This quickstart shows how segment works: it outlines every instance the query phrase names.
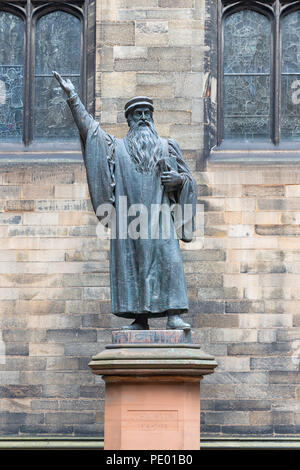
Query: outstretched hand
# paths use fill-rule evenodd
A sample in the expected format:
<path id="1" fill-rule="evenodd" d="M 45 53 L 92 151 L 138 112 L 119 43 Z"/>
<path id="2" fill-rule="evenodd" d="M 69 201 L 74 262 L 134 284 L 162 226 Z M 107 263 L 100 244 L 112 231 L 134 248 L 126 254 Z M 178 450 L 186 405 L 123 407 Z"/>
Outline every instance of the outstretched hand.
<path id="1" fill-rule="evenodd" d="M 70 79 L 63 79 L 59 73 L 55 71 L 53 71 L 53 74 L 56 79 L 60 85 L 61 87 L 67 95 L 67 96 L 71 96 L 71 94 L 75 92 L 75 88 L 73 84 Z"/>

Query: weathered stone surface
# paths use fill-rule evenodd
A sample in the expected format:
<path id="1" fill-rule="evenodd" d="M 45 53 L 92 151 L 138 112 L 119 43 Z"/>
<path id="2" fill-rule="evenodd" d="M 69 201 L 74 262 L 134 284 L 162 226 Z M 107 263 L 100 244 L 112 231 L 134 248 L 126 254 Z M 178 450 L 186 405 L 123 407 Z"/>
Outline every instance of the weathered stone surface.
<path id="1" fill-rule="evenodd" d="M 144 46 L 146 45 L 151 46 L 164 46 L 168 45 L 168 21 L 136 21 L 135 34 L 136 46 Z"/>
<path id="2" fill-rule="evenodd" d="M 15 200 L 20 197 L 20 187 L 18 186 L 9 186 L 1 185 L 0 188 L 0 195 L 1 199 L 13 199 Z"/>
<path id="3" fill-rule="evenodd" d="M 134 21 L 129 21 L 127 22 L 102 22 L 101 27 L 101 40 L 99 45 L 104 44 L 105 46 L 112 45 L 112 46 L 117 45 L 134 45 Z"/>
<path id="4" fill-rule="evenodd" d="M 246 425 L 250 424 L 249 417 L 249 413 L 242 411 L 231 411 L 229 412 L 209 412 L 205 413 L 205 423 L 211 425 L 211 424 L 232 425 Z"/>
<path id="5" fill-rule="evenodd" d="M 255 232 L 257 235 L 266 236 L 299 236 L 300 232 L 300 225 L 290 225 L 284 224 L 286 225 L 255 225 Z"/>
<path id="6" fill-rule="evenodd" d="M 282 185 L 279 186 L 275 185 L 268 186 L 266 185 L 243 185 L 243 195 L 247 197 L 253 197 L 251 196 L 260 197 L 267 197 L 272 196 L 276 197 L 285 196 L 285 187 Z"/>
<path id="7" fill-rule="evenodd" d="M 267 400 L 239 400 L 217 400 L 215 406 L 217 411 L 230 410 L 235 411 L 233 410 L 240 411 L 255 411 L 260 410 L 262 411 L 271 410 L 271 402 Z"/>
<path id="8" fill-rule="evenodd" d="M 158 6 L 164 8 L 192 8 L 194 3 L 193 0 L 158 0 Z"/>
<path id="9" fill-rule="evenodd" d="M 80 411 L 81 412 L 76 412 L 70 413 L 66 412 L 54 413 L 56 412 L 50 413 L 45 415 L 45 423 L 52 425 L 60 425 L 62 422 L 66 424 L 93 424 L 95 421 L 95 414 L 93 413 L 84 412 Z"/>

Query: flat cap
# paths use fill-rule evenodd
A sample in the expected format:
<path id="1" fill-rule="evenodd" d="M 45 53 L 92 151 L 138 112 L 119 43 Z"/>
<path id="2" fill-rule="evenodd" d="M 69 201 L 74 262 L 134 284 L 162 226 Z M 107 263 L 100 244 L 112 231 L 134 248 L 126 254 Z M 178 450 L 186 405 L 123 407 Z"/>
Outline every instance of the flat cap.
<path id="1" fill-rule="evenodd" d="M 141 106 L 146 106 L 153 111 L 154 110 L 153 101 L 151 98 L 144 96 L 140 96 L 130 99 L 125 105 L 125 117 L 127 118 L 128 113 L 134 109 L 135 108 Z"/>

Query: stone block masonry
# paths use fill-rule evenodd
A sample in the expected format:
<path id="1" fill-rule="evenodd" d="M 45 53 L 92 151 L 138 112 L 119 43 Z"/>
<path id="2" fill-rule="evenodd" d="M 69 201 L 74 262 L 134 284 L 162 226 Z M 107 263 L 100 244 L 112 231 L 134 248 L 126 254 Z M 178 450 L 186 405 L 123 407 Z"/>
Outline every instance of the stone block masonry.
<path id="1" fill-rule="evenodd" d="M 203 249 L 191 252 L 183 243 L 182 252 L 187 278 L 190 308 L 187 318 L 193 325 L 196 341 L 207 352 L 215 356 L 219 365 L 214 374 L 202 380 L 202 436 L 300 436 L 299 380 L 300 338 L 300 245 L 299 236 L 300 214 L 300 168 L 287 165 L 262 167 L 231 165 L 219 166 L 210 164 L 204 169 L 202 161 L 205 125 L 203 92 L 205 85 L 204 59 L 209 47 L 205 41 L 205 30 L 211 12 L 205 0 L 97 0 L 96 115 L 106 130 L 117 136 L 123 136 L 127 129 L 123 109 L 126 100 L 137 93 L 154 97 L 156 127 L 161 136 L 176 138 L 183 150 L 184 156 L 198 183 L 199 202 L 205 206 L 205 236 Z M 5 361 L 0 354 L 0 431 L 2 435 L 21 435 L 99 436 L 103 431 L 104 389 L 101 379 L 96 381 L 86 364 L 111 341 L 111 330 L 125 323 L 110 314 L 108 242 L 96 239 L 97 219 L 93 213 L 88 193 L 84 166 L 80 163 L 17 163 L 8 165 L 0 161 L 0 346 L 5 344 Z M 165 328 L 165 320 L 152 320 L 151 328 Z"/>
<path id="2" fill-rule="evenodd" d="M 103 435 L 103 387 L 96 383 L 87 366 L 91 356 L 103 348 L 109 337 L 108 330 L 110 326 L 108 244 L 95 238 L 97 220 L 91 208 L 83 164 L 1 164 L 1 190 L 3 208 L 0 214 L 0 228 L 7 228 L 7 233 L 1 232 L 0 255 L 0 320 L 1 342 L 4 347 L 5 356 L 0 357 L 1 434 L 34 435 L 52 434 L 65 435 Z"/>

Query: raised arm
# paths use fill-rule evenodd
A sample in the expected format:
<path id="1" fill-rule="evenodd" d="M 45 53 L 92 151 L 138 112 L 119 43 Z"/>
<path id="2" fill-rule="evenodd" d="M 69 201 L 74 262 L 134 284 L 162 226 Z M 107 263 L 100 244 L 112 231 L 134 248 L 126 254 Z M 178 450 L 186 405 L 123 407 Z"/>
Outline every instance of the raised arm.
<path id="1" fill-rule="evenodd" d="M 88 113 L 80 100 L 78 95 L 73 84 L 70 79 L 63 79 L 59 73 L 55 71 L 52 72 L 54 76 L 67 96 L 67 101 L 72 113 L 75 122 L 79 131 L 80 135 L 84 142 L 86 141 L 87 134 L 93 119 Z"/>

